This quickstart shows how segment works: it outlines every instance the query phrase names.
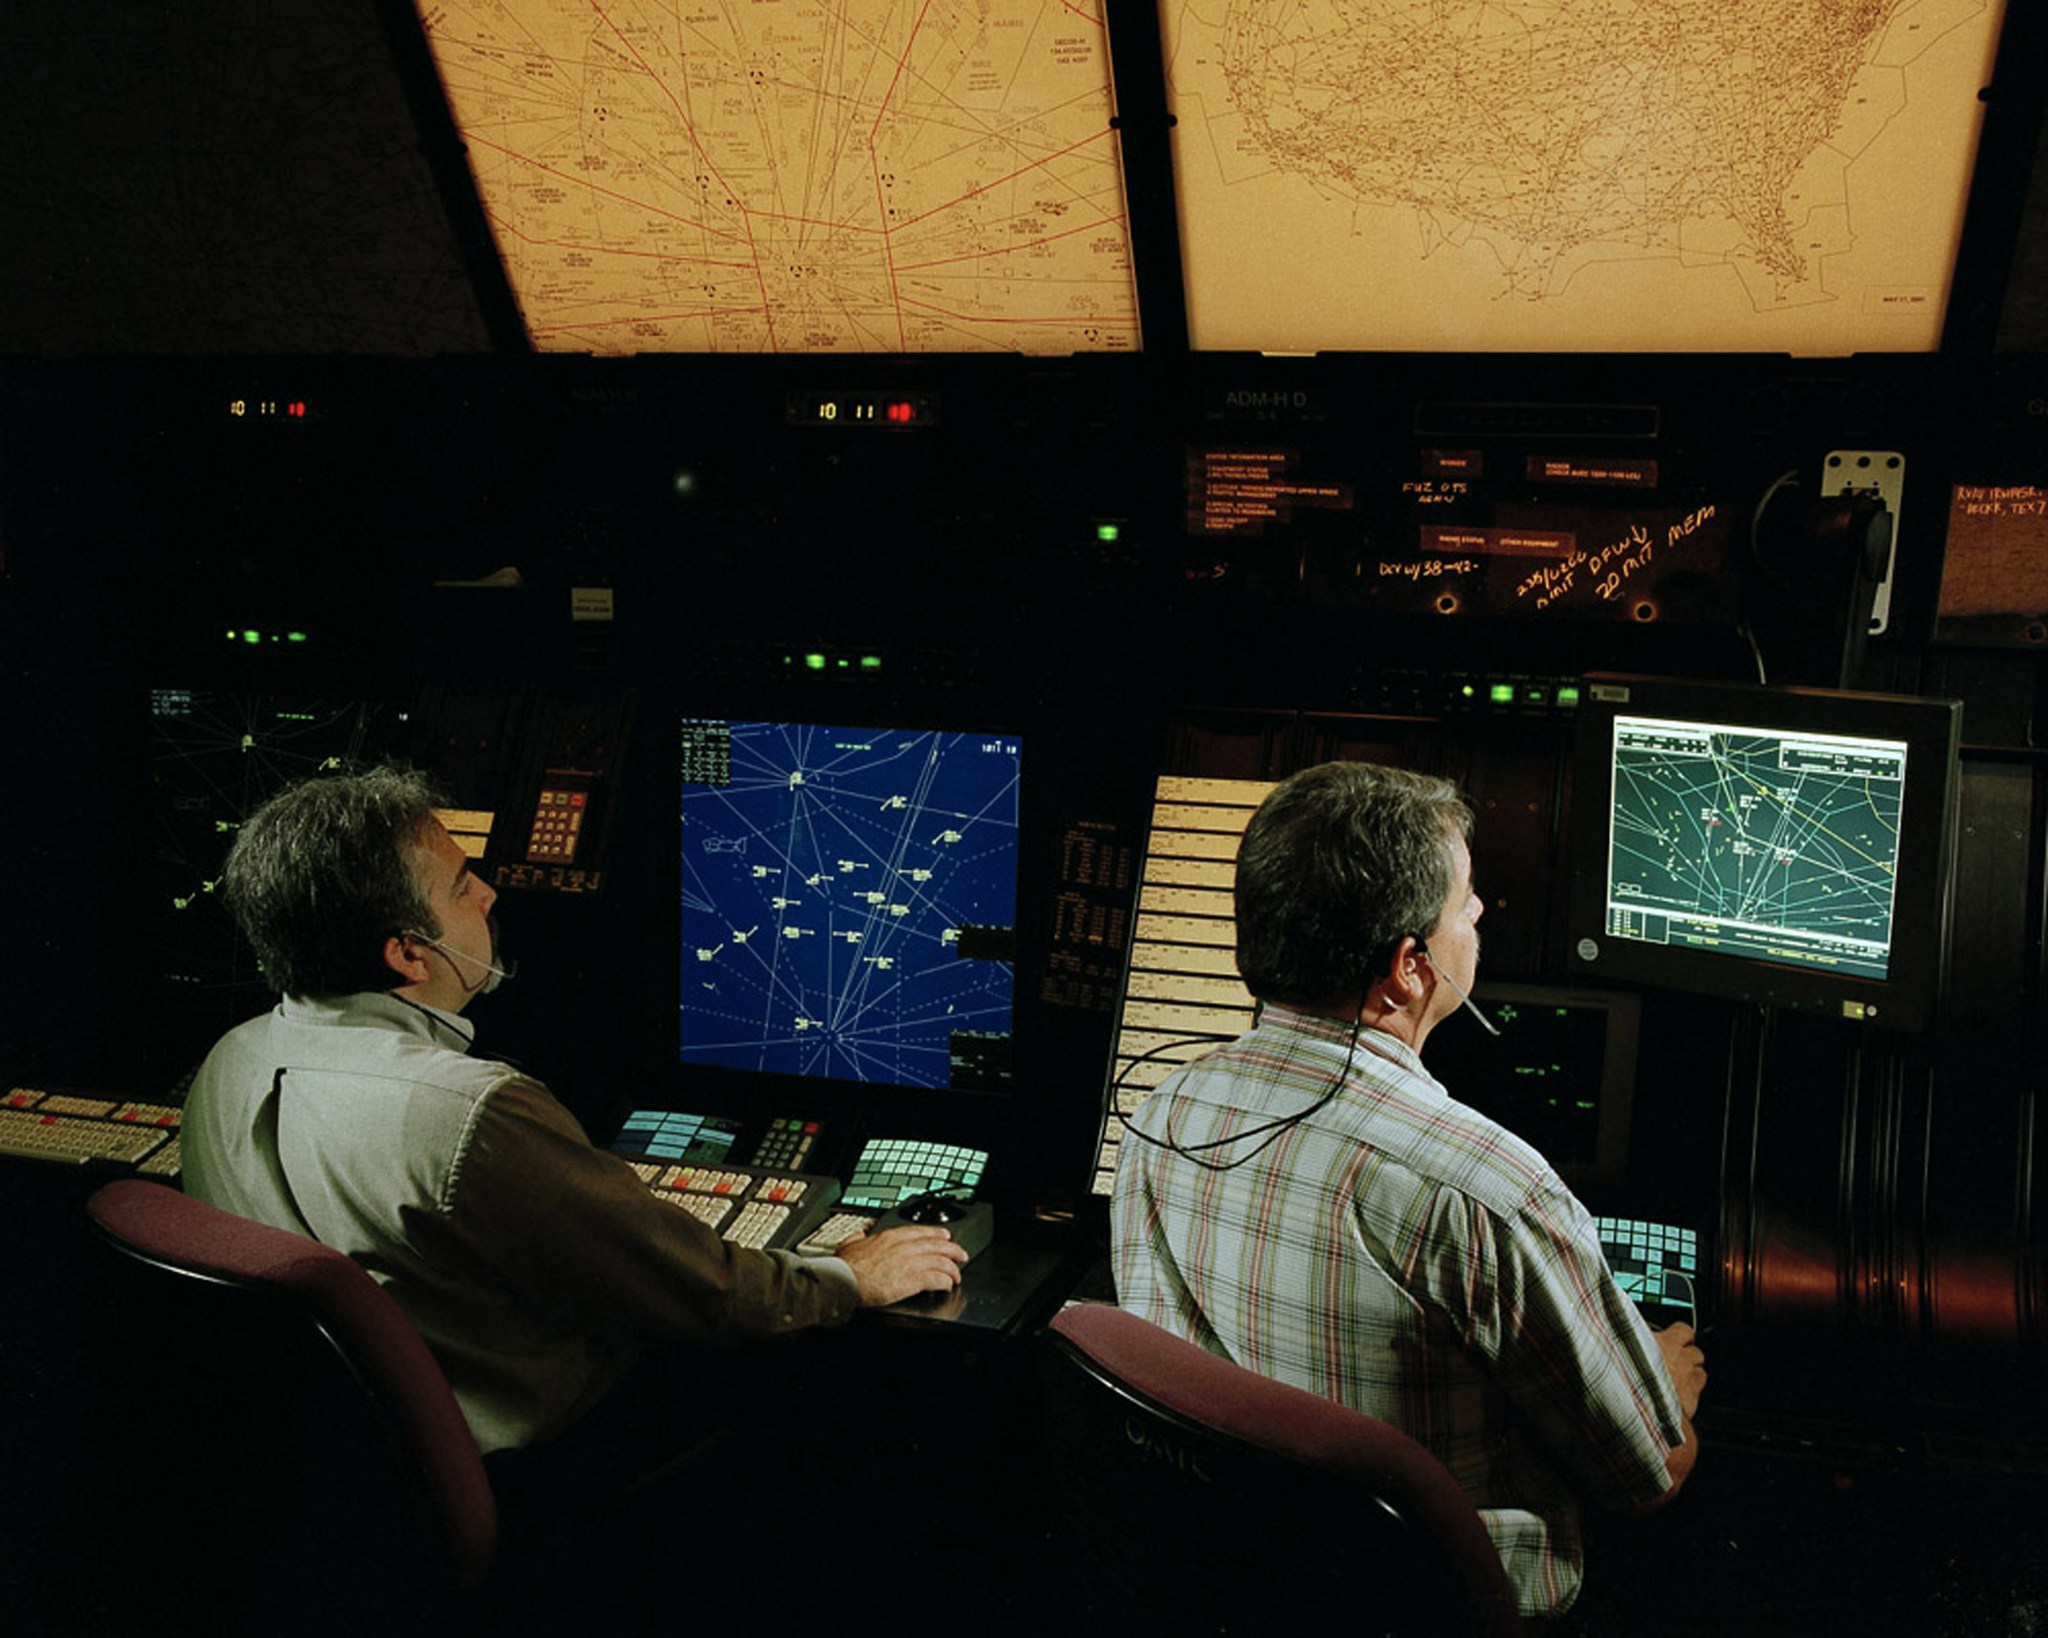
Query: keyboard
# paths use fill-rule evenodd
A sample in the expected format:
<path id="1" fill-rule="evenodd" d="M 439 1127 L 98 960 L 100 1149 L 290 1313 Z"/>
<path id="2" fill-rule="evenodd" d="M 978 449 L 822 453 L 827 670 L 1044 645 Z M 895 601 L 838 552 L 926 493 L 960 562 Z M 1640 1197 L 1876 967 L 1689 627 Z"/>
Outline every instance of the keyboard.
<path id="1" fill-rule="evenodd" d="M 143 1160 L 136 1169 L 140 1174 L 174 1180 L 181 1178 L 182 1163 L 181 1156 L 181 1138 L 173 1134 L 170 1140 Z"/>
<path id="2" fill-rule="evenodd" d="M 1691 1228 L 1632 1219 L 1597 1217 L 1595 1223 L 1609 1267 L 1619 1289 L 1642 1309 L 1664 1312 L 1657 1317 L 1684 1317 L 1697 1325 L 1698 1235 Z"/>
<path id="3" fill-rule="evenodd" d="M 770 1121 L 752 1158 L 753 1164 L 778 1170 L 800 1171 L 810 1155 L 821 1129 L 821 1123 L 797 1117 L 778 1117 Z"/>
<path id="4" fill-rule="evenodd" d="M 794 1249 L 803 1256 L 832 1256 L 844 1242 L 855 1235 L 868 1232 L 877 1220 L 869 1213 L 840 1210 L 832 1212 L 807 1233 Z"/>
<path id="5" fill-rule="evenodd" d="M 922 1194 L 938 1190 L 957 1190 L 969 1195 L 980 1181 L 989 1161 L 986 1152 L 961 1146 L 906 1139 L 874 1139 L 863 1147 L 841 1197 L 843 1205 L 883 1212 Z"/>
<path id="6" fill-rule="evenodd" d="M 172 1142 L 178 1111 L 157 1106 L 128 1104 L 63 1094 L 44 1094 L 28 1088 L 13 1088 L 0 1103 L 0 1154 L 74 1165 L 95 1164 L 135 1165 Z"/>
<path id="7" fill-rule="evenodd" d="M 747 1127 L 736 1118 L 667 1109 L 639 1109 L 628 1114 L 609 1146 L 612 1151 L 631 1159 L 707 1162 L 740 1161 L 755 1168 L 794 1173 L 804 1171 L 823 1129 L 820 1122 L 796 1116 L 780 1116 L 767 1121 L 749 1153 L 737 1146 Z"/>
<path id="8" fill-rule="evenodd" d="M 652 1109 L 631 1111 L 611 1144 L 612 1151 L 633 1159 L 680 1161 L 718 1161 L 728 1157 L 738 1134 L 738 1124 L 726 1118 L 674 1110 Z"/>
<path id="9" fill-rule="evenodd" d="M 710 1163 L 667 1164 L 642 1160 L 628 1162 L 657 1199 L 695 1216 L 731 1242 L 759 1249 L 794 1248 L 826 1214 L 840 1195 L 839 1181 L 830 1177 Z"/>

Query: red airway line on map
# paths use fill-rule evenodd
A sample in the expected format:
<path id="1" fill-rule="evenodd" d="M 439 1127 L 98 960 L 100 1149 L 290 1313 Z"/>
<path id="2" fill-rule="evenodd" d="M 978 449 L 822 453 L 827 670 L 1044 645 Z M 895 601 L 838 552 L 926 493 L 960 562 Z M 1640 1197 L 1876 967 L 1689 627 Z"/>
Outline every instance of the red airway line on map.
<path id="1" fill-rule="evenodd" d="M 907 34 L 888 88 L 878 102 L 875 120 L 868 131 L 867 146 L 870 170 L 876 192 L 877 221 L 886 223 L 887 211 L 879 174 L 875 165 L 875 138 L 930 8 L 928 0 Z M 897 285 L 893 236 L 885 232 L 883 245 L 893 309 L 898 315 L 897 334 L 899 349 L 906 341 L 901 320 L 902 297 Z"/>
<path id="2" fill-rule="evenodd" d="M 491 222 L 525 245 L 574 249 L 608 257 L 635 258 L 716 269 L 749 270 L 756 264 L 751 256 L 724 260 L 680 253 L 643 250 L 624 246 L 550 236 L 545 238 L 525 233 L 514 222 L 491 212 Z"/>
<path id="3" fill-rule="evenodd" d="M 1110 134 L 1105 130 L 1076 141 L 1064 148 L 1043 156 L 1004 175 L 937 205 L 891 230 L 898 233 L 984 194 L 1034 170 L 1042 169 L 1050 162 L 1101 140 Z"/>
<path id="4" fill-rule="evenodd" d="M 680 224 L 753 247 L 748 235 L 717 227 L 698 219 L 685 216 L 656 204 L 595 184 L 586 178 L 572 176 L 525 153 L 493 143 L 464 129 L 460 134 L 463 141 L 487 148 L 588 193 L 613 200 L 636 209 L 663 216 Z"/>
<path id="5" fill-rule="evenodd" d="M 620 48 L 629 55 L 670 103 L 682 128 L 690 135 L 692 147 L 721 187 L 725 186 L 710 155 L 698 140 L 687 111 L 671 92 L 667 83 L 646 61 L 611 19 L 598 0 L 590 0 L 591 8 L 615 37 Z"/>
<path id="6" fill-rule="evenodd" d="M 582 321 L 567 321 L 548 325 L 534 324 L 529 327 L 535 335 L 585 332 L 643 323 L 692 322 L 725 317 L 763 314 L 761 306 L 744 305 L 654 314 L 640 313 Z"/>
<path id="7" fill-rule="evenodd" d="M 960 263 L 1001 257 L 1039 245 L 1054 243 L 1065 238 L 1097 231 L 1105 227 L 1120 225 L 1124 218 L 1119 216 L 1098 218 L 1057 234 L 1046 235 L 1034 240 L 1004 245 L 1000 250 L 982 250 L 917 262 L 905 262 L 896 264 L 903 271 L 916 271 Z"/>
<path id="8" fill-rule="evenodd" d="M 964 327 L 989 326 L 1009 326 L 1051 323 L 1067 327 L 1082 325 L 1105 329 L 1136 327 L 1137 317 L 1088 317 L 1081 320 L 1070 314 L 1004 315 L 959 312 L 913 298 L 899 297 L 899 305 L 907 309 L 957 323 Z"/>
<path id="9" fill-rule="evenodd" d="M 674 96 L 664 79 L 652 69 L 611 20 L 597 0 L 591 0 L 591 7 L 617 40 L 621 49 L 628 53 L 669 101 L 682 128 L 689 134 L 691 143 L 710 175 L 724 186 L 716 165 L 699 140 L 686 110 Z M 775 315 L 769 302 L 768 291 L 758 272 L 759 248 L 750 231 L 744 236 L 757 266 L 757 285 L 762 299 L 760 308 L 771 345 L 775 339 Z M 735 192 L 730 195 L 737 201 L 739 195 Z"/>

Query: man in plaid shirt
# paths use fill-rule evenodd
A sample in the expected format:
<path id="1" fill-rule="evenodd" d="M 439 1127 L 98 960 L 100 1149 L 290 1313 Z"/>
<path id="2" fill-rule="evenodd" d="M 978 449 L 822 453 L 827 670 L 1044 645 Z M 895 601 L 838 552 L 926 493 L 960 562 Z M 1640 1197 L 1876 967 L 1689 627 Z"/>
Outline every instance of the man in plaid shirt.
<path id="1" fill-rule="evenodd" d="M 1238 969 L 1261 1009 L 1250 1032 L 1170 1077 L 1133 1117 L 1121 1153 L 1113 1202 L 1113 1260 L 1120 1305 L 1245 1367 L 1340 1401 L 1401 1427 L 1441 1458 L 1481 1510 L 1527 1616 L 1557 1615 L 1576 1598 L 1583 1570 L 1580 1501 L 1635 1512 L 1657 1507 L 1682 1484 L 1698 1452 L 1691 1421 L 1706 1374 L 1689 1325 L 1653 1333 L 1610 1276 L 1590 1216 L 1537 1151 L 1452 1097 L 1424 1069 L 1419 1051 L 1432 1028 L 1463 1004 L 1477 973 L 1481 903 L 1471 888 L 1471 811 L 1449 782 L 1359 763 L 1330 763 L 1296 774 L 1273 791 L 1246 828 L 1234 877 Z"/>

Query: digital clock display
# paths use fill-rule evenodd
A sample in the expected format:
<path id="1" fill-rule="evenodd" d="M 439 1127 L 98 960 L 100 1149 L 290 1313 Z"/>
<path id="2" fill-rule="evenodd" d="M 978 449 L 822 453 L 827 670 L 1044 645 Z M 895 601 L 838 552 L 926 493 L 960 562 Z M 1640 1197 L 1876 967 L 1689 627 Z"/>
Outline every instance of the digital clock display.
<path id="1" fill-rule="evenodd" d="M 938 402 L 936 394 L 920 392 L 798 392 L 790 395 L 786 417 L 792 425 L 908 428 L 930 426 L 938 421 Z"/>

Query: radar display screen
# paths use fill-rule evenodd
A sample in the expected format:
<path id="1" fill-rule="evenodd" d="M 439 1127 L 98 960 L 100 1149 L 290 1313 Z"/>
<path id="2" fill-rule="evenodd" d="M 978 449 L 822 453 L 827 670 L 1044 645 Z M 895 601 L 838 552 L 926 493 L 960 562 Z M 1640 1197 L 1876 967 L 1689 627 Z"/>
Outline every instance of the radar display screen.
<path id="1" fill-rule="evenodd" d="M 999 1091 L 1010 1082 L 1018 860 L 1020 741 L 1012 735 L 690 718 L 680 731 L 681 981 L 679 1048 L 682 1063 L 904 1086 Z"/>
<path id="2" fill-rule="evenodd" d="M 1615 719 L 1606 928 L 1609 937 L 1684 945 L 1825 968 L 1882 981 L 1888 972 L 1908 748 L 1903 740 L 1870 740 L 1621 715 Z"/>

